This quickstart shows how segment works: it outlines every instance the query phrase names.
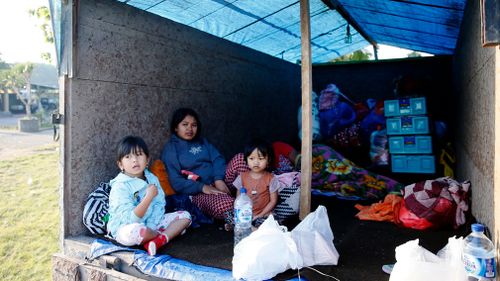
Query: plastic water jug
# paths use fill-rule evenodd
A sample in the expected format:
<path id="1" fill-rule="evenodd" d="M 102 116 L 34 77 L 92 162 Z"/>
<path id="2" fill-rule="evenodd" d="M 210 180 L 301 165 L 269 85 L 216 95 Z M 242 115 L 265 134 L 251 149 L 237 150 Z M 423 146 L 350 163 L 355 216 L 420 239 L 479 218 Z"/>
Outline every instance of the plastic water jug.
<path id="1" fill-rule="evenodd" d="M 468 280 L 474 281 L 478 280 L 482 281 L 491 280 L 495 280 L 496 272 L 495 247 L 491 240 L 484 234 L 484 226 L 481 224 L 471 224 L 472 233 L 467 236 L 464 240 L 462 254 L 462 259 L 466 271 L 468 275 Z"/>

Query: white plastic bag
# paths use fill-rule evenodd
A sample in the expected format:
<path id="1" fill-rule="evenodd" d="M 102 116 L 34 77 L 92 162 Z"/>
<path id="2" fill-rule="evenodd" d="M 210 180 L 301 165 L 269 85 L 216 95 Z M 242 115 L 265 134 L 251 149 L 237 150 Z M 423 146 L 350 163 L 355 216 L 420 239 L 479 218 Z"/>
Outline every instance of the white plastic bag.
<path id="1" fill-rule="evenodd" d="M 317 265 L 337 265 L 339 257 L 339 254 L 333 243 L 334 236 L 331 229 L 326 208 L 323 206 L 319 206 L 316 210 L 308 215 L 291 231 L 292 237 L 296 244 L 299 253 L 303 258 L 303 267 Z"/>
<path id="2" fill-rule="evenodd" d="M 259 228 L 247 237 L 242 240 L 235 246 L 234 250 L 232 274 L 235 279 L 243 278 L 246 280 L 262 280 L 269 279 L 280 273 L 285 271 L 290 268 L 295 269 L 302 267 L 302 259 L 297 250 L 296 245 L 286 227 L 280 226 L 274 219 L 271 214 Z"/>
<path id="3" fill-rule="evenodd" d="M 452 237 L 448 239 L 448 244 L 435 255 L 418 244 L 419 240 L 417 239 L 409 241 L 397 247 L 396 248 L 396 263 L 390 275 L 390 281 L 418 281 L 441 280 L 466 281 L 467 279 L 465 271 L 461 261 L 461 247 L 463 238 L 458 238 Z"/>

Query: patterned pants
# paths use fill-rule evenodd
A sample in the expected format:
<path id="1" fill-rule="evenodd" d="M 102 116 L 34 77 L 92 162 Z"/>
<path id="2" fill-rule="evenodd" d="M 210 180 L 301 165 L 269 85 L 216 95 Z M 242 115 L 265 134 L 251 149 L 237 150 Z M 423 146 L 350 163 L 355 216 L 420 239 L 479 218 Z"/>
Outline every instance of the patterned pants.
<path id="1" fill-rule="evenodd" d="M 117 232 L 116 241 L 125 246 L 142 245 L 143 238 L 141 234 L 141 230 L 147 228 L 144 223 L 130 223 L 132 224 L 127 224 L 120 227 Z M 167 228 L 172 222 L 182 219 L 187 219 L 191 220 L 191 216 L 189 212 L 183 211 L 177 211 L 175 212 L 167 213 L 163 215 L 160 221 L 155 230 L 160 231 Z M 184 234 L 185 230 L 184 229 L 180 235 Z"/>
<path id="2" fill-rule="evenodd" d="M 234 198 L 227 194 L 216 194 L 218 195 L 201 193 L 192 197 L 192 203 L 198 207 L 201 211 L 207 215 L 216 219 L 222 219 L 226 221 L 232 221 L 232 217 L 234 202 Z"/>

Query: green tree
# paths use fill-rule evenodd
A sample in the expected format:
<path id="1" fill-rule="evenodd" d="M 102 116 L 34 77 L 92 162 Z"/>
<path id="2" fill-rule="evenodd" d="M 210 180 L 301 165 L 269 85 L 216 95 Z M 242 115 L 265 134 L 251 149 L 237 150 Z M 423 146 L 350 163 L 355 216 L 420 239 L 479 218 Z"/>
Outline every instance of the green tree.
<path id="1" fill-rule="evenodd" d="M 1 57 L 1 52 L 0 55 L 0 70 L 8 69 L 9 67 L 9 65 L 4 61 L 3 60 Z"/>
<path id="2" fill-rule="evenodd" d="M 331 62 L 335 62 L 354 61 L 362 61 L 369 60 L 371 56 L 371 53 L 363 51 L 364 50 L 358 50 L 350 54 L 344 55 L 335 59 L 331 60 Z"/>
<path id="3" fill-rule="evenodd" d="M 20 63 L 14 65 L 10 68 L 0 70 L 0 86 L 3 88 L 4 92 L 13 91 L 24 105 L 26 110 L 26 117 L 31 120 L 31 105 L 36 101 L 32 95 L 31 90 L 31 76 L 34 68 L 34 64 L 30 63 Z M 21 90 L 26 89 L 26 93 L 24 96 Z"/>
<path id="4" fill-rule="evenodd" d="M 54 37 L 51 22 L 50 11 L 46 6 L 42 6 L 35 9 L 29 10 L 29 14 L 33 17 L 36 17 L 38 20 L 37 26 L 42 30 L 44 36 L 45 42 L 53 44 L 54 42 Z M 40 55 L 43 59 L 50 63 L 52 62 L 52 58 L 50 52 L 45 52 Z"/>
<path id="5" fill-rule="evenodd" d="M 421 57 L 421 54 L 415 51 L 412 52 L 407 54 L 407 56 L 408 58 Z"/>

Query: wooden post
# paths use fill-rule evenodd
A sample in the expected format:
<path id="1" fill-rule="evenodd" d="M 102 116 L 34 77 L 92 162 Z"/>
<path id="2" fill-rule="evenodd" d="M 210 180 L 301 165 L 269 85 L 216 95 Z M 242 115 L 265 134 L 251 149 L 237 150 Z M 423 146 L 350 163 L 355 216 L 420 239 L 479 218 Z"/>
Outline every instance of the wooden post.
<path id="1" fill-rule="evenodd" d="M 309 0 L 300 0 L 301 38 L 301 63 L 302 97 L 302 130 L 301 159 L 301 181 L 300 204 L 300 211 L 299 216 L 302 221 L 311 211 L 311 197 L 312 159 L 312 98 L 311 94 L 312 90 L 312 73 L 310 39 L 310 19 Z"/>

